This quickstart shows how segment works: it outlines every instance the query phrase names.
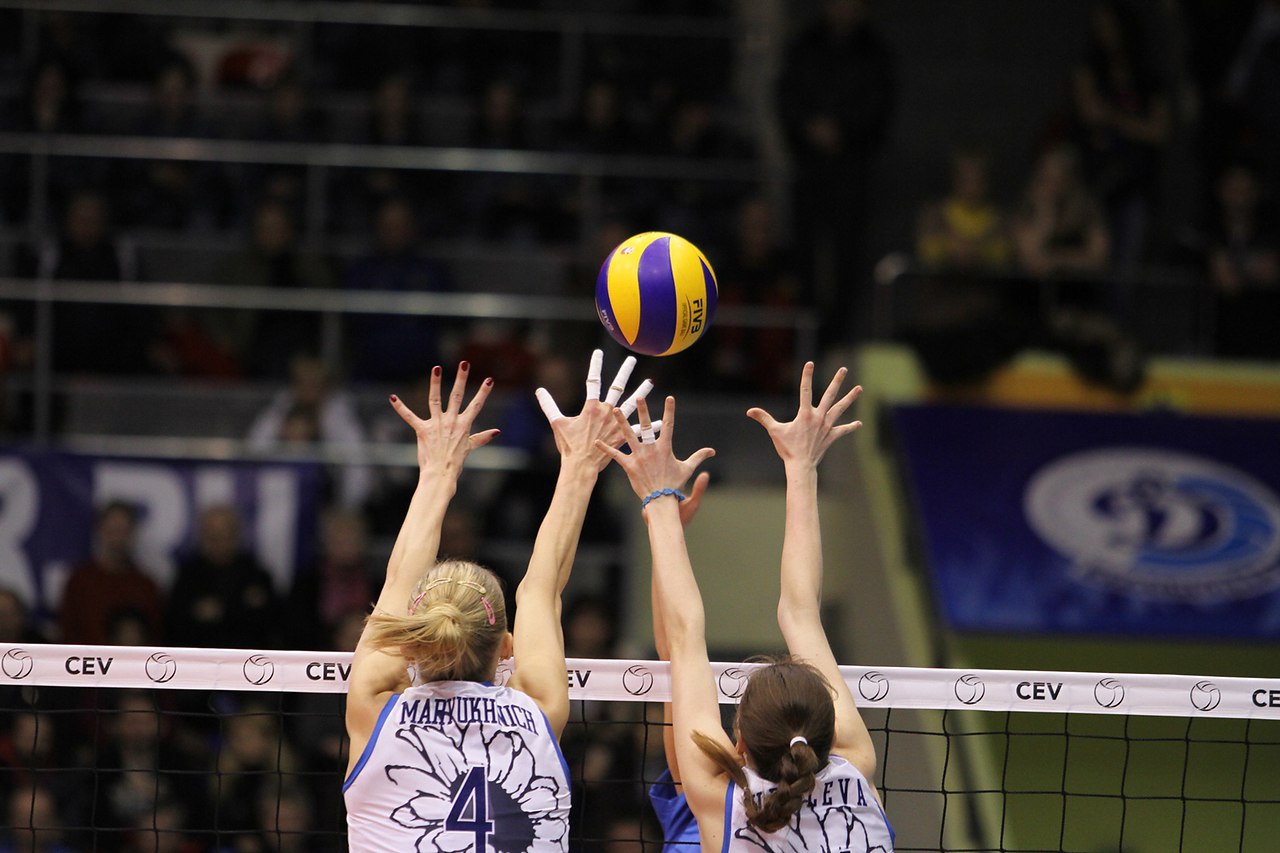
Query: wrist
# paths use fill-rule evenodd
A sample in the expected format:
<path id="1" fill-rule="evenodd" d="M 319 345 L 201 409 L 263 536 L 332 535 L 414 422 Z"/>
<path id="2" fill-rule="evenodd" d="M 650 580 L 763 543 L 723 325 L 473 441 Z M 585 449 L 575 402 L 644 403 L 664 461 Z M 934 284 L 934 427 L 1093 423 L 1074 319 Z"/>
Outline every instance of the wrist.
<path id="1" fill-rule="evenodd" d="M 578 485 L 593 487 L 599 477 L 599 470 L 595 464 L 589 464 L 585 459 L 573 459 L 567 457 L 562 458 L 558 478 L 560 482 L 566 485 Z"/>
<path id="2" fill-rule="evenodd" d="M 681 526 L 679 514 L 679 501 L 673 496 L 666 496 L 649 501 L 648 505 L 643 505 L 641 509 L 642 516 L 648 524 L 652 524 L 659 521 L 673 521 L 676 525 Z"/>

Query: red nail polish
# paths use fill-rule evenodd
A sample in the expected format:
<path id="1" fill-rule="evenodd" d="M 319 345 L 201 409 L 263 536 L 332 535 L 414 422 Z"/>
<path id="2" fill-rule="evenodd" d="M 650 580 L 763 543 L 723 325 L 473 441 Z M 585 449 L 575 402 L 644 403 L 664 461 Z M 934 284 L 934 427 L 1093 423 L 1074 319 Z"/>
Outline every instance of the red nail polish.
<path id="1" fill-rule="evenodd" d="M 441 370 L 440 366 L 435 366 L 432 371 L 433 376 L 438 377 L 441 375 Z"/>
<path id="2" fill-rule="evenodd" d="M 493 384 L 493 377 L 489 377 L 485 379 L 484 384 L 487 386 L 492 386 Z"/>
<path id="3" fill-rule="evenodd" d="M 393 403 L 397 402 L 398 398 L 395 394 L 391 394 L 390 396 L 389 394 L 389 400 Z"/>
<path id="4" fill-rule="evenodd" d="M 464 371 L 469 370 L 470 366 L 469 361 L 464 360 L 460 364 L 460 369 Z"/>

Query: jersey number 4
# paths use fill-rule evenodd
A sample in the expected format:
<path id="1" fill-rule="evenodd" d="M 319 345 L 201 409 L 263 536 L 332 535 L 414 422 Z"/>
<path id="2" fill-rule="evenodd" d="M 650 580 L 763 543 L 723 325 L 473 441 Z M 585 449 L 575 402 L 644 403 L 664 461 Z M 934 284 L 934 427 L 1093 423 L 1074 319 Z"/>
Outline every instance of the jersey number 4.
<path id="1" fill-rule="evenodd" d="M 486 850 L 486 836 L 494 831 L 494 822 L 489 819 L 488 806 L 486 769 L 482 767 L 473 767 L 468 772 L 452 803 L 451 809 L 445 820 L 444 829 L 450 832 L 469 832 L 475 835 L 475 850 L 479 852 Z"/>

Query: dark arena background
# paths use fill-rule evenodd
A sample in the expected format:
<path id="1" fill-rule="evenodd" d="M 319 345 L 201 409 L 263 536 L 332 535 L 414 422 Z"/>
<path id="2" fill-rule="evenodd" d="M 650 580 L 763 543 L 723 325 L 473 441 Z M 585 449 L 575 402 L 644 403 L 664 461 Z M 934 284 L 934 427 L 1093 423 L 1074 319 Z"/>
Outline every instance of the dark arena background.
<path id="1" fill-rule="evenodd" d="M 411 435 L 385 402 L 389 392 L 423 408 L 430 367 L 467 360 L 497 387 L 482 419 L 503 436 L 475 453 L 444 528 L 441 553 L 490 565 L 515 589 L 555 482 L 557 454 L 532 390 L 543 385 L 570 411 L 592 348 L 621 361 L 592 304 L 597 271 L 612 247 L 638 231 L 672 231 L 698 244 L 717 273 L 720 305 L 702 340 L 677 356 L 641 359 L 636 372 L 681 400 L 680 451 L 713 445 L 712 485 L 689 537 L 726 716 L 740 693 L 746 657 L 783 648 L 775 620 L 785 476 L 748 406 L 791 413 L 801 364 L 846 365 L 866 390 L 853 412 L 866 426 L 823 464 L 826 628 L 877 744 L 879 787 L 901 851 L 1208 852 L 1277 850 L 1280 828 L 1280 8 L 1276 0 L 705 0 L 404 0 L 0 0 L 0 853 L 345 851 L 343 694 L 355 643 L 416 481 Z M 590 509 L 563 613 L 574 714 L 563 740 L 574 787 L 571 850 L 661 850 L 645 788 L 663 771 L 661 703 L 670 686 L 652 645 L 647 541 L 626 481 L 607 471 Z"/>

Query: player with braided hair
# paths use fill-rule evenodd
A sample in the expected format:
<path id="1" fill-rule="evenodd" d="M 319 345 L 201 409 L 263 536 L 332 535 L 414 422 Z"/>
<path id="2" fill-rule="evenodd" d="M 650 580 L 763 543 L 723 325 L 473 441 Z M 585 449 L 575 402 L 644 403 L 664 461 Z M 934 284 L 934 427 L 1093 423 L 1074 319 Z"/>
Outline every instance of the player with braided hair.
<path id="1" fill-rule="evenodd" d="M 686 550 L 679 508 L 680 488 L 713 450 L 704 448 L 682 462 L 671 450 L 675 413 L 674 399 L 667 398 L 662 438 L 644 440 L 648 409 L 640 405 L 641 440 L 629 440 L 630 453 L 604 448 L 623 468 L 641 501 L 653 555 L 655 599 L 672 664 L 674 746 L 679 780 L 697 824 L 703 850 L 828 851 L 832 853 L 891 853 L 894 835 L 872 782 L 876 761 L 873 743 L 839 670 L 819 618 L 822 570 L 816 470 L 833 441 L 856 430 L 860 423 L 836 423 L 861 392 L 857 387 L 840 397 L 846 370 L 839 370 L 816 406 L 812 403 L 813 364 L 804 366 L 797 417 L 782 423 L 756 407 L 747 414 L 766 428 L 787 471 L 787 506 L 778 619 L 792 657 L 775 660 L 753 671 L 741 698 L 732 742 L 720 727 L 715 685 L 706 648 L 704 610 Z"/>

